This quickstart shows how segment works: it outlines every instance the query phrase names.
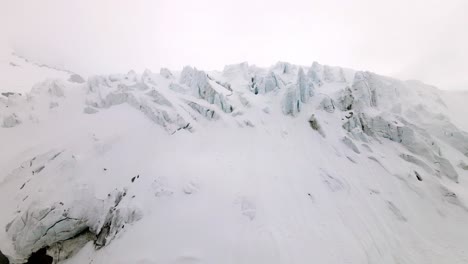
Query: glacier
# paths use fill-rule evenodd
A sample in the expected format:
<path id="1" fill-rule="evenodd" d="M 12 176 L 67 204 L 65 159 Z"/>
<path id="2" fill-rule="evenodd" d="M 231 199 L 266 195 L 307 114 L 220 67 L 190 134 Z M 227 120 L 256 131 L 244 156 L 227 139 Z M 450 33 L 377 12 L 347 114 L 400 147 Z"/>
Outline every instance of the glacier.
<path id="1" fill-rule="evenodd" d="M 38 254 L 44 254 L 57 263 L 299 263 L 468 263 L 468 229 L 464 228 L 468 215 L 468 124 L 466 102 L 468 93 L 444 91 L 418 81 L 404 81 L 370 72 L 312 63 L 306 66 L 280 62 L 266 69 L 244 63 L 228 65 L 221 71 L 205 71 L 189 66 L 177 71 L 161 68 L 158 74 L 150 71 L 82 77 L 78 74 L 35 65 L 17 56 L 11 56 L 10 62 L 0 67 L 11 79 L 0 84 L 0 169 L 0 263 L 33 263 Z"/>

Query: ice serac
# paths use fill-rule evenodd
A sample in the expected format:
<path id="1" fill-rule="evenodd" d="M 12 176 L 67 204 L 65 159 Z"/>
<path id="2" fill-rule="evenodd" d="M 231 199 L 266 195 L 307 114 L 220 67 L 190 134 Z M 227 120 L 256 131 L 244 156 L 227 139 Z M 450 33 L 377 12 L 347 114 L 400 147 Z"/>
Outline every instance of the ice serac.
<path id="1" fill-rule="evenodd" d="M 11 221 L 6 228 L 6 232 L 11 236 L 15 251 L 9 258 L 16 263 L 21 263 L 26 262 L 27 258 L 33 253 L 44 248 L 48 248 L 52 253 L 59 254 L 51 256 L 57 261 L 62 260 L 67 258 L 71 255 L 66 255 L 58 249 L 65 245 L 69 254 L 75 253 L 80 247 L 84 246 L 84 242 L 93 241 L 97 249 L 107 245 L 114 239 L 116 234 L 121 231 L 125 224 L 139 220 L 142 216 L 140 210 L 123 204 L 124 194 L 125 191 L 114 191 L 107 199 L 103 200 L 91 197 L 85 200 L 75 200 L 70 204 L 56 203 L 44 208 L 32 207 Z"/>
<path id="2" fill-rule="evenodd" d="M 47 80 L 34 86 L 31 91 L 32 94 L 42 94 L 46 93 L 54 97 L 64 97 L 65 95 L 65 88 L 66 84 L 61 80 L 57 79 L 50 79 L 52 80 Z"/>
<path id="3" fill-rule="evenodd" d="M 353 85 L 352 84 L 353 93 L 356 95 L 358 104 L 361 108 L 368 107 L 377 107 L 378 100 L 377 99 L 377 91 L 378 84 L 376 83 L 377 79 L 374 74 L 367 72 L 357 72 L 355 75 Z"/>
<path id="4" fill-rule="evenodd" d="M 154 88 L 150 89 L 152 75 L 149 71 L 145 71 L 140 82 L 135 78 L 130 78 L 126 76 L 97 76 L 89 78 L 87 85 L 88 92 L 87 103 L 90 107 L 99 108 L 109 108 L 113 106 L 125 103 L 142 112 L 150 119 L 163 127 L 170 132 L 178 129 L 187 126 L 188 122 L 174 109 L 168 99 Z M 134 91 L 144 91 L 149 89 L 148 93 L 138 94 Z"/>
<path id="5" fill-rule="evenodd" d="M 304 70 L 300 67 L 298 73 L 297 79 L 297 83 L 300 93 L 300 98 L 302 103 L 308 103 L 310 98 L 314 95 L 314 90 L 313 81 L 308 79 L 304 72 Z"/>
<path id="6" fill-rule="evenodd" d="M 207 71 L 186 67 L 182 71 L 134 72 L 90 77 L 85 83 L 75 82 L 66 75 L 64 79 L 50 79 L 38 84 L 31 92 L 3 90 L 0 96 L 0 158 L 0 170 L 10 174 L 0 174 L 0 264 L 7 256 L 13 264 L 26 263 L 46 254 L 58 263 L 224 263 L 227 255 L 240 263 L 306 262 L 311 259 L 321 263 L 465 263 L 468 256 L 466 249 L 468 230 L 461 227 L 467 216 L 468 136 L 465 125 L 465 104 L 454 114 L 453 101 L 446 98 L 445 92 L 417 81 L 403 81 L 376 74 L 314 63 L 308 67 L 281 62 L 267 68 L 242 63 L 228 66 L 222 71 Z"/>
<path id="7" fill-rule="evenodd" d="M 295 81 L 287 85 L 282 104 L 283 109 L 283 113 L 287 115 L 296 116 L 301 110 L 301 105 L 309 103 L 311 97 L 314 96 L 314 86 L 313 81 L 310 77 L 305 74 L 303 68 L 299 67 Z"/>
<path id="8" fill-rule="evenodd" d="M 323 71 L 323 66 L 316 62 L 313 62 L 307 73 L 308 78 L 312 81 L 314 85 L 319 86 L 319 87 L 323 85 L 322 77 Z"/>
<path id="9" fill-rule="evenodd" d="M 321 101 L 319 106 L 320 108 L 321 109 L 329 113 L 333 113 L 334 112 L 336 107 L 335 106 L 334 100 L 329 97 L 330 96 L 325 96 Z"/>
<path id="10" fill-rule="evenodd" d="M 339 99 L 339 105 L 341 110 L 344 111 L 348 111 L 352 109 L 353 107 L 354 102 L 354 98 L 353 93 L 350 87 L 346 87 L 341 93 Z"/>
<path id="11" fill-rule="evenodd" d="M 277 74 L 273 71 L 269 71 L 266 75 L 256 75 L 252 78 L 250 86 L 251 90 L 254 94 L 263 94 L 268 93 L 276 89 L 280 89 L 283 85 L 282 81 L 279 78 Z"/>
<path id="12" fill-rule="evenodd" d="M 421 95 L 420 91 L 406 82 L 396 79 L 380 75 L 370 72 L 357 71 L 354 76 L 354 80 L 351 89 L 355 104 L 352 106 L 358 109 L 373 108 L 379 108 L 380 110 L 394 113 L 401 114 L 402 107 L 411 107 L 416 105 L 420 100 L 419 96 Z M 428 101 L 431 105 L 434 98 L 430 98 Z M 349 92 L 345 92 L 344 96 L 349 95 Z M 430 94 L 430 91 L 424 93 Z"/>
<path id="13" fill-rule="evenodd" d="M 341 83 L 346 82 L 345 75 L 344 77 L 344 72 L 342 68 L 328 66 L 326 65 L 324 66 L 323 67 L 323 80 L 326 82 L 337 82 Z"/>
<path id="14" fill-rule="evenodd" d="M 364 113 L 360 113 L 351 117 L 343 124 L 343 128 L 347 130 L 353 138 L 368 142 L 373 138 L 379 140 L 379 138 L 384 138 L 398 143 L 405 147 L 407 150 L 424 158 L 428 161 L 428 164 L 433 164 L 433 170 L 437 172 L 437 175 L 441 175 L 445 176 L 454 182 L 458 182 L 458 174 L 451 163 L 443 156 L 433 138 L 423 130 L 414 125 L 408 124 L 405 120 L 400 117 L 395 117 L 383 115 L 374 116 Z M 416 161 L 416 158 L 405 158 L 409 156 L 401 156 L 408 160 Z M 421 165 L 421 162 L 413 162 L 416 164 Z"/>
<path id="15" fill-rule="evenodd" d="M 160 71 L 160 75 L 167 79 L 170 79 L 174 78 L 174 77 L 170 70 L 166 68 L 161 68 Z"/>
<path id="16" fill-rule="evenodd" d="M 433 121 L 429 123 L 425 123 L 421 124 L 422 129 L 433 135 L 440 140 L 451 146 L 457 150 L 466 157 L 468 157 L 468 133 L 461 130 L 452 123 L 448 119 L 443 116 L 437 116 L 425 114 L 432 118 Z"/>
<path id="17" fill-rule="evenodd" d="M 301 110 L 301 108 L 300 91 L 298 90 L 296 85 L 290 85 L 285 89 L 287 89 L 284 96 L 283 103 L 283 113 L 287 115 L 296 116 Z"/>
<path id="18" fill-rule="evenodd" d="M 226 113 L 230 113 L 233 111 L 233 107 L 229 103 L 226 98 L 224 94 L 216 90 L 212 85 L 206 73 L 198 70 L 189 66 L 184 67 L 180 76 L 180 83 L 188 86 L 192 90 L 192 94 L 196 97 L 204 100 L 211 104 L 217 105 L 222 111 Z M 218 87 L 224 87 L 220 85 Z"/>
<path id="19" fill-rule="evenodd" d="M 284 75 L 295 74 L 296 71 L 297 73 L 297 66 L 287 62 L 280 61 L 278 62 L 269 69 L 279 75 Z"/>

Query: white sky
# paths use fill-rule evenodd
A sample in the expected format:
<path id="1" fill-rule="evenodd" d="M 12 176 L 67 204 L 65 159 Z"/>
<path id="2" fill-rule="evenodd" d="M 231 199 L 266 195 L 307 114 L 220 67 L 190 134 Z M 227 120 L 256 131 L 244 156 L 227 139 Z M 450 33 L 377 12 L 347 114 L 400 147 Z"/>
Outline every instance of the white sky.
<path id="1" fill-rule="evenodd" d="M 6 37 L 1 44 L 11 46 L 20 54 L 35 60 L 55 66 L 62 67 L 84 74 L 123 72 L 133 69 L 141 72 L 145 67 L 157 72 L 161 66 L 179 70 L 183 65 L 192 65 L 205 70 L 217 69 L 222 70 L 225 65 L 244 61 L 261 66 L 268 66 L 278 61 L 286 61 L 296 64 L 309 65 L 315 60 L 321 63 L 368 70 L 405 79 L 418 79 L 445 89 L 468 89 L 468 0 L 348 0 L 285 0 L 281 1 L 265 0 L 136 0 L 129 1 L 107 0 L 81 0 L 77 1 L 55 0 L 30 1 L 22 0 L 0 0 L 0 17 L 2 37 Z"/>

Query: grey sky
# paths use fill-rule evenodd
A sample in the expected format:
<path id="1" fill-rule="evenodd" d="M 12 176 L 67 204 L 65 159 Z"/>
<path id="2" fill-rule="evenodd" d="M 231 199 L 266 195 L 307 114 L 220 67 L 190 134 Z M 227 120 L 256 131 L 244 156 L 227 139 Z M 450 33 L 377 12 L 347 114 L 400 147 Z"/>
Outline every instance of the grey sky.
<path id="1" fill-rule="evenodd" d="M 285 0 L 281 1 L 263 0 L 153 0 L 125 1 L 85 0 L 75 1 L 53 0 L 34 1 L 18 0 L 0 0 L 0 17 L 6 43 L 25 56 L 55 66 L 64 67 L 83 74 L 123 72 L 133 69 L 141 72 L 145 67 L 157 71 L 161 66 L 179 70 L 183 65 L 192 65 L 202 69 L 222 69 L 224 65 L 244 61 L 261 66 L 268 66 L 278 61 L 286 61 L 297 64 L 309 65 L 315 60 L 325 64 L 368 70 L 405 79 L 418 79 L 445 89 L 468 89 L 468 0 L 397 0 L 389 1 L 367 0 Z"/>

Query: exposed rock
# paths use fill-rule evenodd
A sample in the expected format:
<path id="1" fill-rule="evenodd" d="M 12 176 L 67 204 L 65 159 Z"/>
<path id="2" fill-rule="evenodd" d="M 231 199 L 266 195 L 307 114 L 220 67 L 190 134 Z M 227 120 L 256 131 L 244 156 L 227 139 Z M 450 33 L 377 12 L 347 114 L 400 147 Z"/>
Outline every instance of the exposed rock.
<path id="1" fill-rule="evenodd" d="M 318 133 L 324 137 L 325 137 L 325 134 L 322 129 L 319 123 L 314 114 L 313 113 L 309 119 L 309 124 L 313 130 L 317 131 Z"/>
<path id="2" fill-rule="evenodd" d="M 58 263 L 67 259 L 74 255 L 90 241 L 96 240 L 95 235 L 87 230 L 81 234 L 77 235 L 78 236 L 63 241 L 59 241 L 50 246 L 41 249 L 31 254 L 26 264 L 31 263 L 35 264 Z"/>
<path id="3" fill-rule="evenodd" d="M 33 252 L 26 263 L 27 264 L 52 264 L 54 260 L 51 256 L 47 254 L 47 249 L 45 248 L 43 248 L 35 252 Z"/>
<path id="4" fill-rule="evenodd" d="M 463 169 L 464 170 L 468 170 L 468 164 L 467 164 L 462 161 L 461 163 L 460 161 L 459 167 Z"/>
<path id="5" fill-rule="evenodd" d="M 7 257 L 0 251 L 0 264 L 9 264 L 9 261 Z"/>
<path id="6" fill-rule="evenodd" d="M 416 171 L 414 171 L 416 177 L 418 181 L 422 181 L 422 178 L 420 174 Z"/>
<path id="7" fill-rule="evenodd" d="M 21 96 L 21 93 L 9 92 L 5 92 L 1 93 L 1 95 L 6 97 L 15 96 Z"/>

